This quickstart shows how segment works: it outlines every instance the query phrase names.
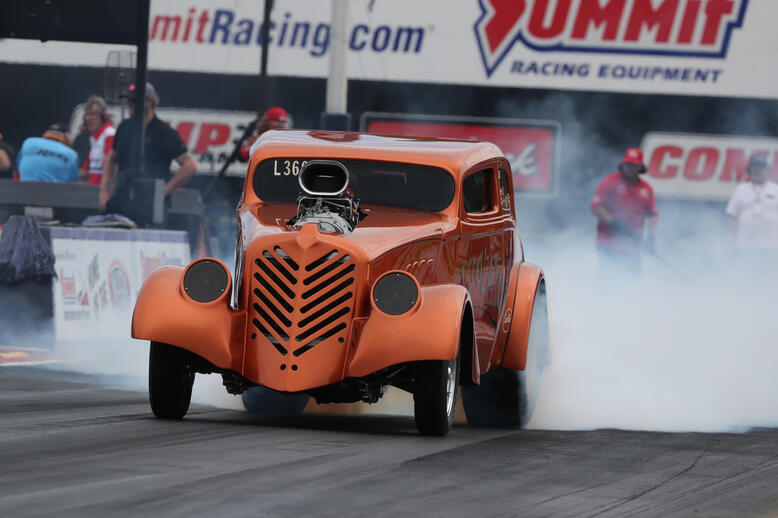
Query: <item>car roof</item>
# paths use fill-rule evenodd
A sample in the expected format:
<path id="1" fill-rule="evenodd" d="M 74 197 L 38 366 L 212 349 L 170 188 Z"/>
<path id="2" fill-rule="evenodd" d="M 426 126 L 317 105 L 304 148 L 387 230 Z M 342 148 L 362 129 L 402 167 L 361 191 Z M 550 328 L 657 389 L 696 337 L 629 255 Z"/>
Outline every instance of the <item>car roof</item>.
<path id="1" fill-rule="evenodd" d="M 458 175 L 467 171 L 470 167 L 487 160 L 503 156 L 501 151 L 494 143 L 442 138 L 382 135 L 352 132 L 345 132 L 318 130 L 276 130 L 266 132 L 261 136 L 254 153 L 254 158 L 261 160 L 272 157 L 360 159 L 410 163 L 442 167 Z"/>

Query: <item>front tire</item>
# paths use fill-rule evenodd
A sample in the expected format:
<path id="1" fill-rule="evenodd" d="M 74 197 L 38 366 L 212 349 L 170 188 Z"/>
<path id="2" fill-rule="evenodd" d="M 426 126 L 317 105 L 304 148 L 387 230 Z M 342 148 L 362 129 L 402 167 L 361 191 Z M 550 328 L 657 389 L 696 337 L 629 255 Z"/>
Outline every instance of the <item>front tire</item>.
<path id="1" fill-rule="evenodd" d="M 462 390 L 462 399 L 468 423 L 473 426 L 500 428 L 525 428 L 532 416 L 538 397 L 540 382 L 544 368 L 548 362 L 547 353 L 549 337 L 545 285 L 541 284 L 537 291 L 531 318 L 526 367 L 523 371 L 507 369 L 499 369 L 480 376 L 480 385 L 463 385 Z"/>
<path id="2" fill-rule="evenodd" d="M 163 419 L 181 419 L 187 413 L 190 403 L 192 390 L 195 374 L 189 364 L 190 354 L 182 349 L 159 342 L 151 342 L 150 346 L 149 369 L 149 398 L 152 411 L 156 417 Z"/>
<path id="3" fill-rule="evenodd" d="M 453 361 L 427 361 L 419 362 L 415 367 L 413 396 L 415 421 L 417 429 L 421 435 L 430 436 L 443 436 L 448 433 L 452 425 L 456 409 L 457 389 L 459 385 L 459 353 Z"/>

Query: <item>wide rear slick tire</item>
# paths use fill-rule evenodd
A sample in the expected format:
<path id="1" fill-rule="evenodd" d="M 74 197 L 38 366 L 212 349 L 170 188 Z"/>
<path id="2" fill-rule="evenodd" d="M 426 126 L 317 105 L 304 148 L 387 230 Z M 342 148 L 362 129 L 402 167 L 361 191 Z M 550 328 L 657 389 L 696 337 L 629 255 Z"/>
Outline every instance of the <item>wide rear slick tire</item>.
<path id="1" fill-rule="evenodd" d="M 451 428 L 456 410 L 457 391 L 459 384 L 459 354 L 456 359 L 451 361 L 428 361 L 418 362 L 414 367 L 414 387 L 413 392 L 415 424 L 420 434 L 427 436 L 445 436 Z"/>
<path id="2" fill-rule="evenodd" d="M 182 349 L 159 342 L 151 342 L 149 362 L 149 398 L 152 411 L 156 417 L 164 419 L 181 419 L 187 413 L 190 403 L 195 373 L 190 367 L 190 353 Z"/>
<path id="3" fill-rule="evenodd" d="M 500 428 L 525 428 L 532 416 L 538 396 L 538 389 L 544 368 L 547 363 L 548 333 L 545 284 L 541 284 L 538 290 L 533 308 L 527 354 L 526 370 L 499 369 L 480 376 L 480 385 L 462 385 L 462 400 L 468 423 L 473 426 Z"/>

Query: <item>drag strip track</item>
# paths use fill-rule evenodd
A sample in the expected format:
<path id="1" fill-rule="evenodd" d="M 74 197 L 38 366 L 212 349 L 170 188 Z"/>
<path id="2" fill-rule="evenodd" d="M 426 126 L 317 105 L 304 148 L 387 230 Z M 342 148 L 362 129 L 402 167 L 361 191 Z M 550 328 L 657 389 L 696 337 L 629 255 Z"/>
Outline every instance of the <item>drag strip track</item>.
<path id="1" fill-rule="evenodd" d="M 195 406 L 182 422 L 158 421 L 151 416 L 145 393 L 101 389 L 91 377 L 32 367 L 11 367 L 0 370 L 0 514 L 4 516 L 52 515 L 279 516 L 688 516 L 761 516 L 778 514 L 778 430 L 762 430 L 744 434 L 676 434 L 615 431 L 571 432 L 482 430 L 458 425 L 447 438 L 423 438 L 416 435 L 412 419 L 399 417 L 307 415 L 290 421 L 253 418 L 240 412 Z"/>

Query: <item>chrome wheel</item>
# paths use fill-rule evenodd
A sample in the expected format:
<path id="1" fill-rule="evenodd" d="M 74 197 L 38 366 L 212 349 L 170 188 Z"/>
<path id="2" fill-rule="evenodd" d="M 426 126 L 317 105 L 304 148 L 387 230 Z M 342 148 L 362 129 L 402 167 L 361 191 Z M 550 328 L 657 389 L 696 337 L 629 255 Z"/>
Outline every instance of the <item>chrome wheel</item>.
<path id="1" fill-rule="evenodd" d="M 456 395 L 457 375 L 457 363 L 454 359 L 447 367 L 447 375 L 446 398 L 446 413 L 448 416 L 452 415 Z"/>

